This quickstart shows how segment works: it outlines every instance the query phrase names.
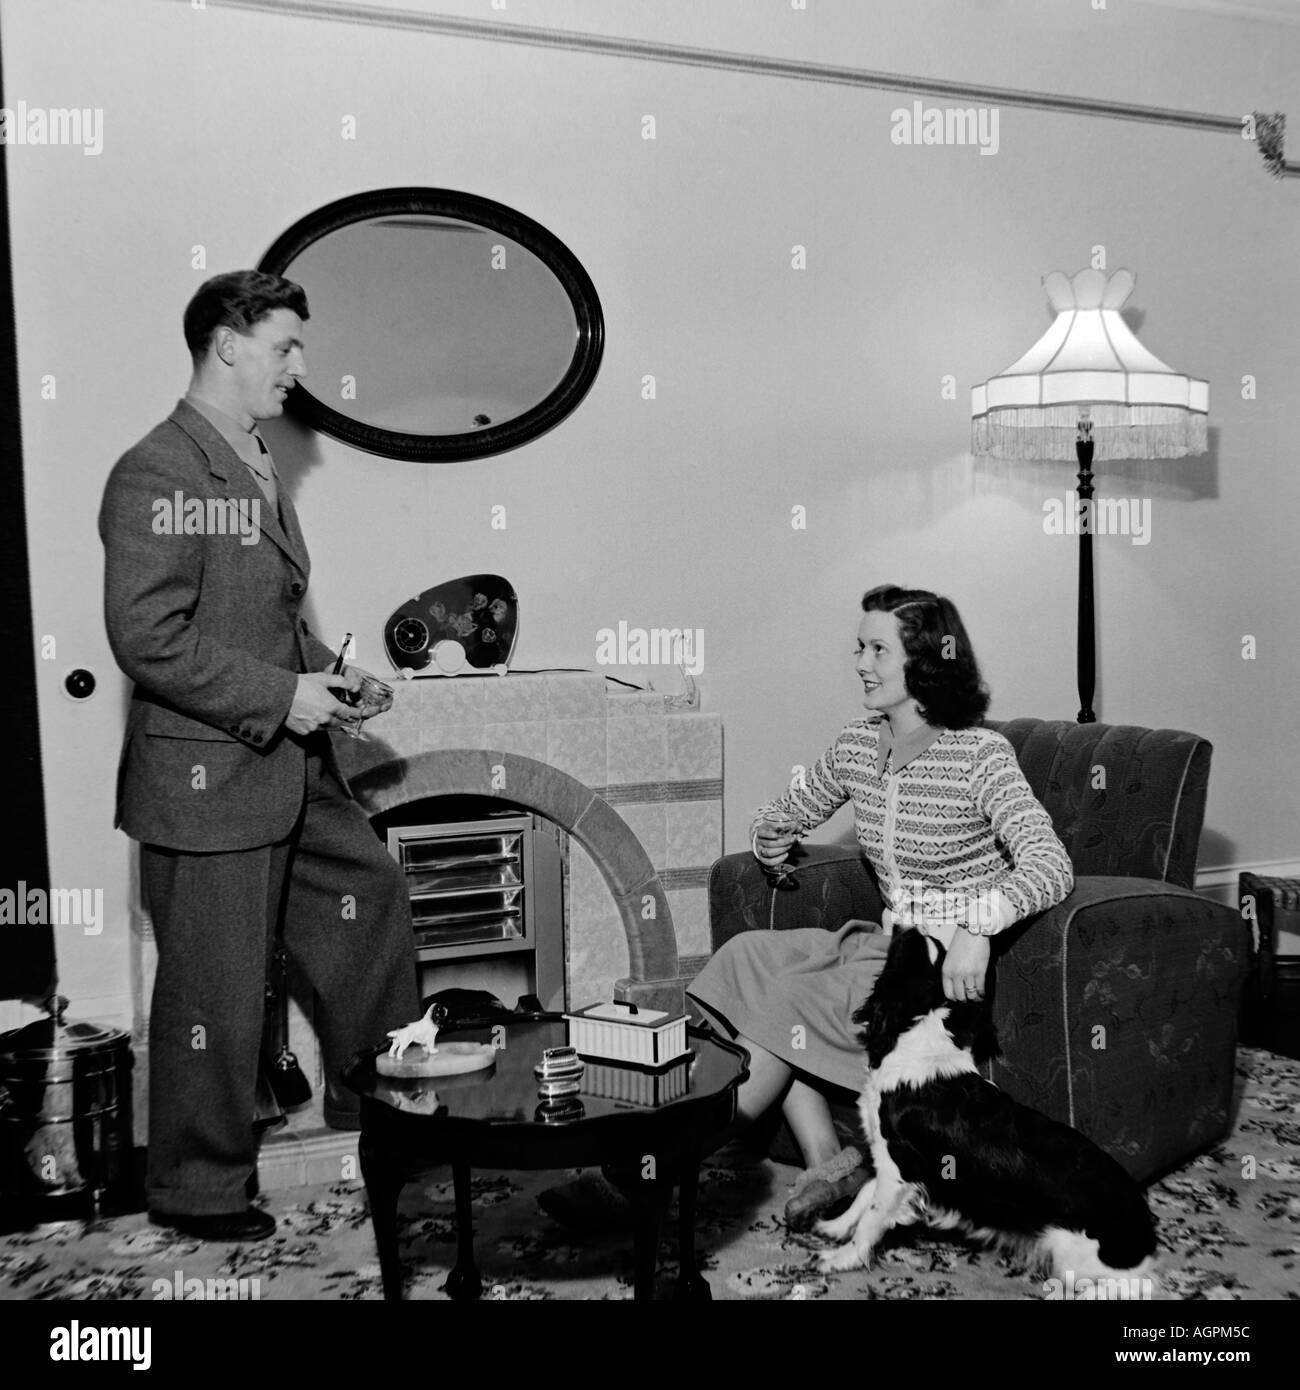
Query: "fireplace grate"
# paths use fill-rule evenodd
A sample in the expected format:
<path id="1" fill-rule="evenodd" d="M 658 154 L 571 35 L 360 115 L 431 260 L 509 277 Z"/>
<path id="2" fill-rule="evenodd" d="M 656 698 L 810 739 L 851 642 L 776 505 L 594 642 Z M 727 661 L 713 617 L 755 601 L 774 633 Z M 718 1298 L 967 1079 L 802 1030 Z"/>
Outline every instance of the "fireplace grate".
<path id="1" fill-rule="evenodd" d="M 567 838 L 553 822 L 521 806 L 472 805 L 479 798 L 430 798 L 404 807 L 375 827 L 405 875 L 410 900 L 422 995 L 444 988 L 466 988 L 494 993 L 507 1002 L 519 996 L 535 994 L 548 1009 L 562 1008 L 565 1000 L 565 913 L 563 885 Z"/>

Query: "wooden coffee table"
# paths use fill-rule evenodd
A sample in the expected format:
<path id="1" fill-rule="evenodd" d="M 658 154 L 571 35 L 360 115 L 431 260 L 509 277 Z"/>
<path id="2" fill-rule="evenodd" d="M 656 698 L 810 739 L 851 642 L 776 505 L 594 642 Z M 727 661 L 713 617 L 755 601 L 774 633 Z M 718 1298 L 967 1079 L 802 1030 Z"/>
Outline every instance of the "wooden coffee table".
<path id="1" fill-rule="evenodd" d="M 397 1201 L 404 1184 L 427 1167 L 449 1164 L 453 1171 L 458 1238 L 457 1260 L 443 1288 L 453 1298 L 478 1299 L 483 1291 L 473 1252 L 470 1177 L 472 1169 L 531 1170 L 615 1164 L 641 1175 L 633 1187 L 637 1215 L 634 1250 L 634 1298 L 652 1299 L 661 1214 L 673 1185 L 679 1188 L 680 1265 L 674 1298 L 710 1300 L 711 1290 L 695 1265 L 694 1214 L 699 1162 L 731 1137 L 738 1086 L 749 1073 L 746 1050 L 694 1026 L 687 1031 L 692 1055 L 681 1095 L 652 1106 L 594 1094 L 590 1063 L 582 1092 L 567 1103 L 542 1103 L 533 1069 L 545 1049 L 566 1044 L 566 1024 L 559 1014 L 514 1015 L 496 1027 L 444 1031 L 444 1037 L 496 1045 L 496 1059 L 491 1069 L 455 1076 L 412 1080 L 383 1078 L 374 1069 L 378 1048 L 356 1056 L 343 1079 L 361 1098 L 360 1162 L 377 1242 L 385 1300 L 402 1298 L 402 1273 L 397 1244 Z"/>

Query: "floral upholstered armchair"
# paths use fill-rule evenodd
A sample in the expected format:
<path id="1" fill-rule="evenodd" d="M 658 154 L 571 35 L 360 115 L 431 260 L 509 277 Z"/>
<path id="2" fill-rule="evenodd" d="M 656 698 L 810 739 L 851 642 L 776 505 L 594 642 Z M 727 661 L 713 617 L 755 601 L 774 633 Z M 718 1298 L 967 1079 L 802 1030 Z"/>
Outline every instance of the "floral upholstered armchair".
<path id="1" fill-rule="evenodd" d="M 1020 718 L 988 725 L 1008 738 L 1031 787 L 1049 812 L 1074 865 L 1075 889 L 1063 903 L 1002 933 L 994 942 L 990 995 L 1002 1053 L 987 1074 L 1015 1098 L 1076 1127 L 1106 1149 L 1138 1180 L 1145 1180 L 1213 1143 L 1229 1129 L 1239 1000 L 1249 955 L 1249 935 L 1238 913 L 1192 891 L 1212 747 L 1201 737 L 1178 731 Z M 851 917 L 879 921 L 883 905 L 873 873 L 855 845 L 803 845 L 792 889 L 774 889 L 748 851 L 720 858 L 709 872 L 712 949 L 739 931 L 821 926 L 834 931 Z M 856 1119 L 851 1104 L 836 1108 L 838 1124 L 850 1128 Z M 798 1153 L 777 1141 L 776 1157 Z"/>

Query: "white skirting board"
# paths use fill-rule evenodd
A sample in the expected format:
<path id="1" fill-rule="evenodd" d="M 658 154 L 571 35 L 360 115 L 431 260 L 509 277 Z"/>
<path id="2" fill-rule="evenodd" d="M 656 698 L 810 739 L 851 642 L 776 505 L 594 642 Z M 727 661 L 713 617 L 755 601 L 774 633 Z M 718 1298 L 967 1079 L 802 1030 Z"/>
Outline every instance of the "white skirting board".
<path id="1" fill-rule="evenodd" d="M 1196 888 L 1198 892 L 1234 908 L 1238 907 L 1238 879 L 1241 872 L 1251 872 L 1267 877 L 1300 878 L 1300 859 L 1292 859 L 1210 867 L 1198 870 L 1196 877 Z M 1276 950 L 1279 955 L 1300 955 L 1300 914 L 1280 913 L 1278 917 Z"/>

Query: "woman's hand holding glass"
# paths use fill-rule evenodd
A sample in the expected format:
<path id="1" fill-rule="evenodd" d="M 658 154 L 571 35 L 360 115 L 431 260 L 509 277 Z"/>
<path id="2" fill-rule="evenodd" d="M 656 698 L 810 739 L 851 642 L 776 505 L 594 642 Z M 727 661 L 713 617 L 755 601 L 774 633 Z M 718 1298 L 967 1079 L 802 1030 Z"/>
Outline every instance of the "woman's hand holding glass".
<path id="1" fill-rule="evenodd" d="M 754 854 L 765 867 L 773 867 L 784 862 L 792 846 L 799 839 L 797 822 L 788 817 L 774 816 L 760 821 L 756 824 L 754 840 Z"/>
<path id="2" fill-rule="evenodd" d="M 791 849 L 800 837 L 799 824 L 793 818 L 774 813 L 758 822 L 755 828 L 752 843 L 753 852 L 766 874 L 778 887 L 787 883 L 795 887 L 792 879 L 793 867 L 786 862 Z"/>

